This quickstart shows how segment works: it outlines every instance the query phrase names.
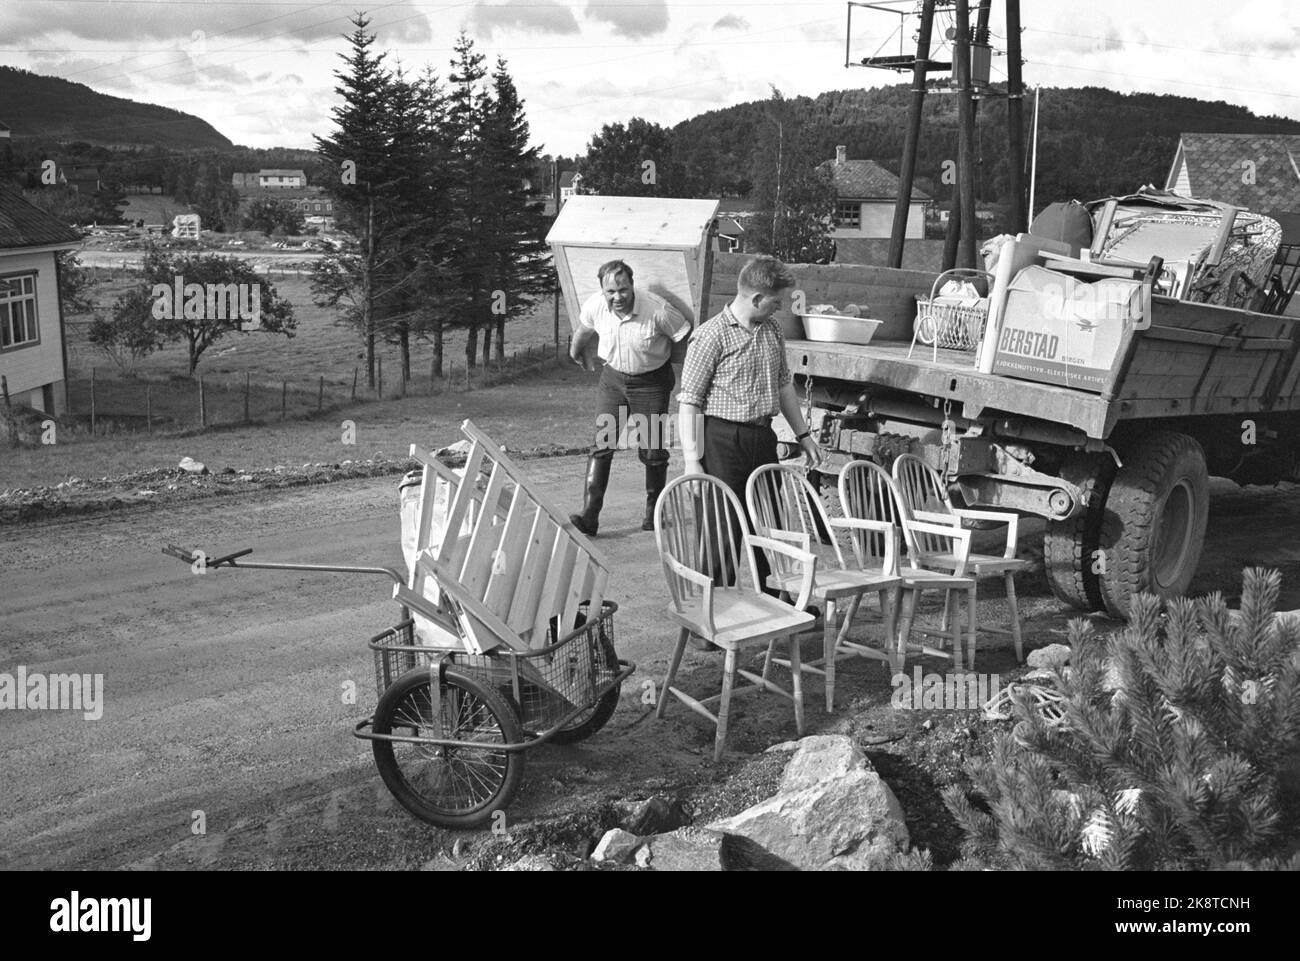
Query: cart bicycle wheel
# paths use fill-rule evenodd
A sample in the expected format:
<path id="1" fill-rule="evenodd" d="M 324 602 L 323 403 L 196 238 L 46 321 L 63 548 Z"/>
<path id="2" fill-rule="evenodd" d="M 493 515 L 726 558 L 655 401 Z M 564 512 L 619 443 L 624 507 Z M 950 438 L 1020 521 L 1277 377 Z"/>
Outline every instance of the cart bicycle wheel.
<path id="1" fill-rule="evenodd" d="M 376 739 L 371 745 L 380 776 L 402 806 L 424 821 L 448 828 L 478 827 L 511 801 L 521 781 L 525 760 L 521 752 L 493 749 L 493 745 L 520 743 L 524 739 L 514 710 L 497 692 L 474 677 L 449 666 L 443 672 L 440 689 L 441 725 L 433 716 L 429 669 L 421 667 L 406 673 L 383 693 L 374 716 L 373 733 L 473 742 L 482 746 L 443 746 Z"/>

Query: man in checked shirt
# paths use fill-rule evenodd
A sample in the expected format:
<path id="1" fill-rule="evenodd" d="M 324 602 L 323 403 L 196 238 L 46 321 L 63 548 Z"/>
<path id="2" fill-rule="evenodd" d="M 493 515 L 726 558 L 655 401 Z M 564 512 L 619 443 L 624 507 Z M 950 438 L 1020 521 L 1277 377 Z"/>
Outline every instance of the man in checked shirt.
<path id="1" fill-rule="evenodd" d="M 784 337 L 774 317 L 795 280 L 786 266 L 774 257 L 763 255 L 750 259 L 739 272 L 736 297 L 706 323 L 697 328 L 686 354 L 679 397 L 679 429 L 686 474 L 706 472 L 720 479 L 745 503 L 745 484 L 755 468 L 778 461 L 776 436 L 770 425 L 778 410 L 796 434 L 809 468 L 822 465 L 825 456 L 804 421 L 786 359 Z M 765 582 L 768 566 L 760 551 L 757 559 L 761 583 Z"/>

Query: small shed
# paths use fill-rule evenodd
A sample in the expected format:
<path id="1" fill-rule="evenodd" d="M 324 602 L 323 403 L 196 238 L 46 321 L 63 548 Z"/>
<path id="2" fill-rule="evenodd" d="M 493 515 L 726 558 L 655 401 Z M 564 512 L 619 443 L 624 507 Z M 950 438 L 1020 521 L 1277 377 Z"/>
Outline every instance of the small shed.
<path id="1" fill-rule="evenodd" d="M 600 289 L 596 270 L 608 260 L 621 259 L 632 268 L 634 289 L 653 292 L 677 308 L 694 326 L 707 319 L 709 276 L 712 260 L 708 237 L 720 202 L 712 200 L 575 195 L 564 204 L 546 239 L 552 250 L 572 329 L 575 325 L 583 302 Z"/>

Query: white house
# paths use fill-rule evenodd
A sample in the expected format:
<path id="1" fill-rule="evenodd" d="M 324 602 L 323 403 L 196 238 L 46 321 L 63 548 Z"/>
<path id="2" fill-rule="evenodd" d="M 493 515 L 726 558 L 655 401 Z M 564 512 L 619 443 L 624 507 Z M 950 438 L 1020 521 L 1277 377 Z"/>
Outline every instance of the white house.
<path id="1" fill-rule="evenodd" d="M 836 146 L 836 159 L 819 164 L 819 169 L 829 168 L 836 188 L 837 198 L 836 224 L 831 236 L 834 240 L 870 238 L 889 238 L 891 234 L 895 202 L 899 188 L 899 179 L 873 160 L 849 160 L 846 146 Z M 905 237 L 909 239 L 923 239 L 925 235 L 925 208 L 932 200 L 927 194 L 913 187 Z"/>
<path id="2" fill-rule="evenodd" d="M 565 171 L 560 174 L 559 187 L 560 206 L 562 207 L 565 202 L 578 191 L 582 176 L 575 171 Z"/>
<path id="3" fill-rule="evenodd" d="M 304 171 L 300 170 L 280 169 L 261 169 L 257 175 L 257 186 L 264 188 L 301 188 L 307 186 L 307 179 Z"/>
<path id="4" fill-rule="evenodd" d="M 43 412 L 61 414 L 66 410 L 67 362 L 55 253 L 81 245 L 81 238 L 74 230 L 22 198 L 16 190 L 0 185 L 0 370 L 12 404 L 29 406 Z"/>

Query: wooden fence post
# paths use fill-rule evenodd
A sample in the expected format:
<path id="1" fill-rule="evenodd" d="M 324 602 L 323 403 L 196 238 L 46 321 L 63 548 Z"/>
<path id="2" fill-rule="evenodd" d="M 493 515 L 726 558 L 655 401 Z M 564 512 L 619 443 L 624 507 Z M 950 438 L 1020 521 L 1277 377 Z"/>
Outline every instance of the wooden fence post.
<path id="1" fill-rule="evenodd" d="M 151 402 L 151 385 L 146 384 L 146 422 L 147 432 L 151 437 L 152 433 L 152 418 L 151 413 L 152 409 Z"/>
<path id="2" fill-rule="evenodd" d="M 287 412 L 287 381 L 282 380 L 282 391 L 281 414 L 281 419 L 283 422 L 286 418 Z"/>
<path id="3" fill-rule="evenodd" d="M 323 375 L 321 375 L 319 380 L 318 395 L 318 413 L 323 409 L 323 402 L 324 380 Z"/>
<path id="4" fill-rule="evenodd" d="M 244 398 L 244 415 L 243 419 L 246 424 L 250 421 L 250 392 L 251 388 L 250 373 L 246 371 Z"/>
<path id="5" fill-rule="evenodd" d="M 356 391 L 359 368 L 354 365 L 354 375 L 351 392 L 351 399 L 354 403 L 356 399 Z"/>
<path id="6" fill-rule="evenodd" d="M 7 379 L 4 375 L 0 375 L 0 392 L 2 392 L 4 401 L 6 408 L 11 409 L 12 407 L 8 388 Z"/>
<path id="7" fill-rule="evenodd" d="M 95 436 L 97 424 L 96 395 L 96 376 L 97 368 L 92 366 L 92 374 L 90 388 L 91 426 L 91 431 L 92 437 Z"/>
<path id="8" fill-rule="evenodd" d="M 382 357 L 376 356 L 377 368 L 377 398 L 382 400 L 383 394 Z"/>
<path id="9" fill-rule="evenodd" d="M 431 359 L 430 364 L 430 396 L 434 395 L 435 385 L 435 361 Z"/>
<path id="10" fill-rule="evenodd" d="M 198 379 L 199 401 L 200 423 L 202 428 L 207 426 L 206 398 L 205 393 L 204 380 L 201 374 Z"/>

